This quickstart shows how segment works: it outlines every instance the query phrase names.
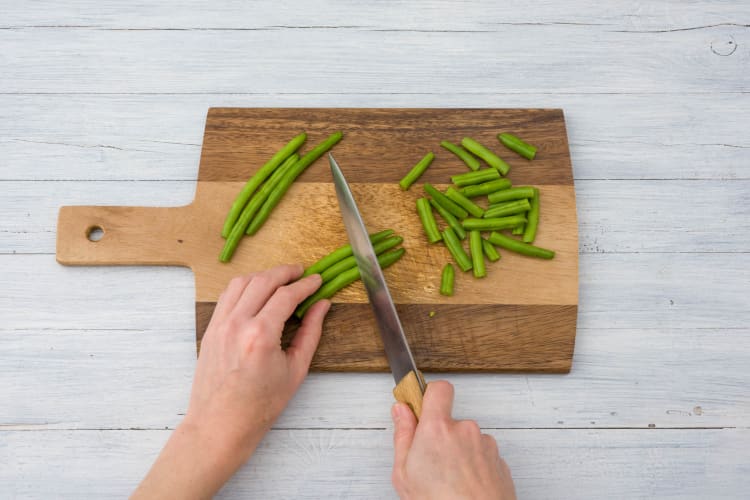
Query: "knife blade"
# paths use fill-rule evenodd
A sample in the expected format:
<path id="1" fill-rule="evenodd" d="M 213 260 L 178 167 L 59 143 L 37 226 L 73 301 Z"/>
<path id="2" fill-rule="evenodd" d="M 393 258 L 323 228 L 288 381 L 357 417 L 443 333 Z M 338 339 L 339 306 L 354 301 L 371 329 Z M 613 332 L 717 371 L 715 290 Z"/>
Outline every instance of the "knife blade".
<path id="1" fill-rule="evenodd" d="M 384 346 L 387 359 L 396 384 L 394 395 L 397 400 L 408 404 L 419 419 L 421 411 L 421 400 L 426 387 L 424 380 L 416 365 L 381 268 L 353 196 L 342 172 L 333 155 L 329 153 L 328 157 L 340 209 L 350 244 L 372 307 Z"/>

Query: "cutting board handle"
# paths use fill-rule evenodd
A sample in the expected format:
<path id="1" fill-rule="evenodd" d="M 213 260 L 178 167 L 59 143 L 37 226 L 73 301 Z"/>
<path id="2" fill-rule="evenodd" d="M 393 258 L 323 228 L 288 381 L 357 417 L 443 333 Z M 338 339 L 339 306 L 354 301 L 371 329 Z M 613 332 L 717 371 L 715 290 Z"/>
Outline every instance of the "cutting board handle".
<path id="1" fill-rule="evenodd" d="M 179 230 L 192 222 L 191 209 L 191 205 L 180 207 L 134 207 L 112 206 L 69 206 L 61 207 L 58 218 L 56 258 L 59 263 L 66 265 L 172 265 L 190 267 L 187 258 L 189 242 L 182 241 L 186 232 Z"/>

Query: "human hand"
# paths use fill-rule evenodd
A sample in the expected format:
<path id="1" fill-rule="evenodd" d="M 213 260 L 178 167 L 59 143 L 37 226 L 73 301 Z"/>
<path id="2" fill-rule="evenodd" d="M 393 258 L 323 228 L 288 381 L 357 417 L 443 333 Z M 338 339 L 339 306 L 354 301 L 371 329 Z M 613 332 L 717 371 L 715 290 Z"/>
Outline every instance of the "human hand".
<path id="1" fill-rule="evenodd" d="M 395 488 L 401 499 L 487 499 L 516 500 L 515 491 L 509 468 L 499 454 L 495 439 L 490 435 L 482 434 L 476 422 L 471 420 L 454 420 L 451 416 L 454 394 L 453 386 L 444 380 L 428 383 L 424 397 L 421 417 L 418 424 L 414 415 L 406 404 L 396 403 L 391 410 L 395 426 L 394 437 L 395 458 L 392 479 Z"/>

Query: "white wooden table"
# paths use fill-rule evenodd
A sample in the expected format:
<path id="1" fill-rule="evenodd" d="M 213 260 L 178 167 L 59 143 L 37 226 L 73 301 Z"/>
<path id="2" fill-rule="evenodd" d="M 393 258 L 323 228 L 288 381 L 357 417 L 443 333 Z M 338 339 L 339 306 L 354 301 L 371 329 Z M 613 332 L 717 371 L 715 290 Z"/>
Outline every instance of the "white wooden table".
<path id="1" fill-rule="evenodd" d="M 185 411 L 194 362 L 193 279 L 189 270 L 174 268 L 65 268 L 54 262 L 57 207 L 68 204 L 183 204 L 192 200 L 206 110 L 209 106 L 564 107 L 575 175 L 580 227 L 580 315 L 574 366 L 570 375 L 449 375 L 457 389 L 456 416 L 475 419 L 497 438 L 514 474 L 520 498 L 746 498 L 750 489 L 750 117 L 750 3 L 743 1 L 490 2 L 429 1 L 225 2 L 190 0 L 151 2 L 78 0 L 21 2 L 2 0 L 0 4 L 0 497 L 123 498 L 138 482 Z M 312 374 L 253 459 L 221 492 L 225 498 L 391 498 L 390 375 Z"/>

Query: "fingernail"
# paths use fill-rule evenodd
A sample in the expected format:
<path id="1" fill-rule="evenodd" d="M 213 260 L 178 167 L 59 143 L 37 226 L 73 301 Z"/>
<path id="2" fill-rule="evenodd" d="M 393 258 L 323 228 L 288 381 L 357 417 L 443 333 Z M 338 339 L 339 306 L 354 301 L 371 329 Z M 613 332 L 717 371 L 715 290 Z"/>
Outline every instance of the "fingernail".
<path id="1" fill-rule="evenodd" d="M 401 417 L 400 411 L 399 410 L 399 406 L 401 406 L 397 403 L 395 403 L 392 407 L 391 413 L 394 424 L 397 424 Z"/>

